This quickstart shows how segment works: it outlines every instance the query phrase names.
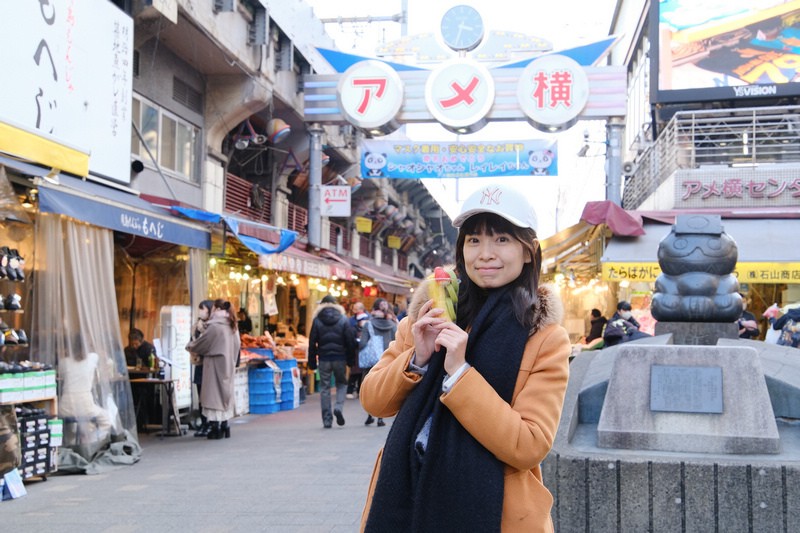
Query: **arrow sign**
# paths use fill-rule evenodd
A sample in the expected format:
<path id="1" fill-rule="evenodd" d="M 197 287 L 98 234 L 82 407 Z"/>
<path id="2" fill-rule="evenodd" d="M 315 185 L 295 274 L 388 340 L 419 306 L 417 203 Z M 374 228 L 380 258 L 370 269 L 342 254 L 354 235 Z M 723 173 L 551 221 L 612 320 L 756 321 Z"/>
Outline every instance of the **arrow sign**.
<path id="1" fill-rule="evenodd" d="M 349 217 L 351 213 L 351 190 L 350 186 L 323 186 L 321 189 L 322 193 L 320 197 L 321 206 L 320 211 L 322 216 L 335 217 Z"/>

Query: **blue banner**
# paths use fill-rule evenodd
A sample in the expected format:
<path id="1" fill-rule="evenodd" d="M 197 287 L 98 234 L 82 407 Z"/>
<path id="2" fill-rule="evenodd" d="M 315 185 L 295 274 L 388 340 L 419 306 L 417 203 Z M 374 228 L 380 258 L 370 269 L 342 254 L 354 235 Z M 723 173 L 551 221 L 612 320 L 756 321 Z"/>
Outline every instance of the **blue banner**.
<path id="1" fill-rule="evenodd" d="M 434 178 L 465 178 L 517 176 L 557 176 L 557 141 L 540 139 L 520 141 L 446 142 L 418 142 L 407 140 L 386 140 L 364 139 L 361 146 L 361 177 L 366 178 L 383 177 L 405 179 Z"/>

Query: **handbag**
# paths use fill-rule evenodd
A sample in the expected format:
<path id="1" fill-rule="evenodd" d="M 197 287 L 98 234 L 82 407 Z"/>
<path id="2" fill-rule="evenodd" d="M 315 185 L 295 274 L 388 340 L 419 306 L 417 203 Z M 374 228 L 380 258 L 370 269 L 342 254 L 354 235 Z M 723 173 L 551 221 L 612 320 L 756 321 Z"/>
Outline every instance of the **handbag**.
<path id="1" fill-rule="evenodd" d="M 358 363 L 360 368 L 365 369 L 370 368 L 376 364 L 380 359 L 384 351 L 384 346 L 383 337 L 375 334 L 371 322 L 367 322 L 367 327 L 370 337 L 366 346 L 359 350 L 359 354 Z"/>

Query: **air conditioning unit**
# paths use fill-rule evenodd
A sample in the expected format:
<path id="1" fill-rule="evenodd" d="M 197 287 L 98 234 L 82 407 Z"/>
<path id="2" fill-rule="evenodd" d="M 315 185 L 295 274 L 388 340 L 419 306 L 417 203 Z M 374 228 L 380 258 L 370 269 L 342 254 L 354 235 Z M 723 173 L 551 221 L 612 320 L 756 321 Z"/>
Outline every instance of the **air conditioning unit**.
<path id="1" fill-rule="evenodd" d="M 622 164 L 622 173 L 624 176 L 629 177 L 635 174 L 638 165 L 631 161 L 627 161 Z"/>

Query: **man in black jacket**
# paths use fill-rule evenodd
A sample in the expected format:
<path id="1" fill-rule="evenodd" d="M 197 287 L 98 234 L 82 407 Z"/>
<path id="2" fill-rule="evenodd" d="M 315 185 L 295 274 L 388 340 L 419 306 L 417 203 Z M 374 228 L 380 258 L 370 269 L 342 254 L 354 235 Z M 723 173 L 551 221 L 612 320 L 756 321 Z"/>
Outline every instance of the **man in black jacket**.
<path id="1" fill-rule="evenodd" d="M 356 350 L 355 337 L 344 308 L 330 295 L 326 295 L 314 312 L 309 341 L 308 363 L 311 370 L 319 366 L 320 380 L 320 403 L 324 428 L 331 428 L 334 415 L 338 425 L 343 426 L 345 422 L 342 411 L 345 399 L 347 382 L 346 369 L 348 360 L 354 357 Z M 336 391 L 336 399 L 332 415 L 331 410 L 331 376 L 335 377 Z"/>

